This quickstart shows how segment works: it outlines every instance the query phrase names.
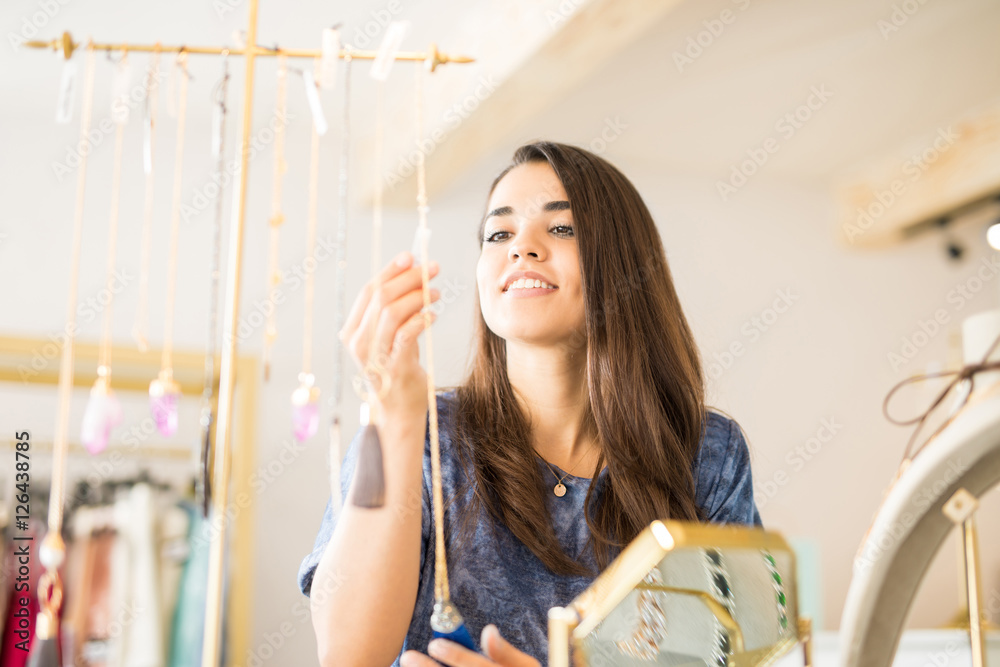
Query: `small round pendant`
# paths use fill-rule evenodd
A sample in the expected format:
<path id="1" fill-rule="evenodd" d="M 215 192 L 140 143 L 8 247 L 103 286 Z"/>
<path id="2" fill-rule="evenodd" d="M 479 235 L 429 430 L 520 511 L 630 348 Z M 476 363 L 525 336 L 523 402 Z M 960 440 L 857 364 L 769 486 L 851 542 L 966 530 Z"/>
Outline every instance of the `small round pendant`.
<path id="1" fill-rule="evenodd" d="M 566 492 L 566 487 L 561 483 L 557 483 L 554 488 L 554 494 L 558 497 L 563 497 Z"/>

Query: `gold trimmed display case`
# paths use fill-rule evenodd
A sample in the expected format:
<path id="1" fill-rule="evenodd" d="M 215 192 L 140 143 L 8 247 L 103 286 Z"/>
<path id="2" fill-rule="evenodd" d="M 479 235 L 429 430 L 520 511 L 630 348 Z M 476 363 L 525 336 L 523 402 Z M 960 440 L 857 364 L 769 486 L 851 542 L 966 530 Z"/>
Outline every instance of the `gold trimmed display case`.
<path id="1" fill-rule="evenodd" d="M 549 667 L 591 667 L 644 665 L 720 667 L 769 664 L 802 641 L 807 666 L 810 662 L 810 621 L 798 617 L 795 554 L 780 534 L 750 527 L 671 521 L 654 521 L 631 543 L 586 590 L 565 607 L 553 607 L 549 613 Z"/>

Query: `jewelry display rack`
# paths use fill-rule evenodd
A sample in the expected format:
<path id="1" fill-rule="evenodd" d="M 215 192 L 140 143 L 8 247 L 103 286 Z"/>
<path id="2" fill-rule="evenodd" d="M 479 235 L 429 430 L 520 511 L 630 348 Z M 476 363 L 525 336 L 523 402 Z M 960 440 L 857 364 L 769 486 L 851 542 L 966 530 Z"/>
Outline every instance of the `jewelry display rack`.
<path id="1" fill-rule="evenodd" d="M 225 277 L 221 361 L 212 484 L 212 520 L 217 534 L 210 547 L 208 584 L 202 667 L 215 667 L 218 663 L 226 522 L 213 519 L 224 515 L 229 491 L 231 451 L 231 427 L 234 389 L 239 369 L 245 381 L 246 368 L 242 368 L 236 350 L 240 295 L 248 181 L 248 157 L 250 150 L 256 58 L 283 55 L 290 58 L 317 58 L 323 55 L 322 50 L 273 48 L 257 45 L 259 0 L 249 0 L 245 45 L 237 48 L 227 47 L 172 46 L 163 44 L 101 43 L 90 41 L 86 46 L 97 51 L 119 51 L 126 48 L 132 52 L 148 52 L 243 56 L 245 69 L 242 103 L 239 184 L 235 187 Z M 423 62 L 432 73 L 439 64 L 472 62 L 471 57 L 442 55 L 432 43 L 427 53 L 398 51 L 393 59 Z M 59 38 L 48 41 L 29 41 L 26 46 L 59 51 L 67 60 L 80 44 L 74 42 L 68 31 Z M 374 60 L 378 52 L 358 50 L 346 45 L 338 53 L 339 59 Z M 232 612 L 237 615 L 249 610 L 248 601 L 231 599 Z M 236 460 L 241 466 L 252 453 L 243 449 L 248 443 L 244 440 Z M 116 352 L 116 387 L 127 388 L 118 377 L 117 365 L 127 360 Z M 242 648 L 234 643 L 229 656 L 245 656 Z M 251 540 L 243 546 L 248 552 L 254 547 Z M 148 385 L 149 376 L 143 376 L 144 389 Z M 256 388 L 256 379 L 247 384 Z M 256 405 L 249 402 L 250 414 Z M 88 381 L 95 379 L 87 374 Z"/>

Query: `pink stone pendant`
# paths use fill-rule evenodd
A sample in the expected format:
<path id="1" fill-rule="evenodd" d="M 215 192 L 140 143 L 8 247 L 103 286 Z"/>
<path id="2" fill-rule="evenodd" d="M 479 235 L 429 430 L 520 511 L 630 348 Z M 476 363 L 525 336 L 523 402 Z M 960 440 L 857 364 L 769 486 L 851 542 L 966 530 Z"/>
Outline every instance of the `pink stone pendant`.
<path id="1" fill-rule="evenodd" d="M 158 430 L 165 436 L 171 436 L 177 431 L 178 423 L 178 405 L 180 393 L 180 388 L 177 382 L 173 380 L 171 369 L 162 369 L 156 380 L 152 381 L 149 388 L 150 404 L 151 411 Z"/>
<path id="2" fill-rule="evenodd" d="M 313 375 L 308 373 L 299 373 L 300 386 L 293 393 L 291 398 L 292 406 L 293 431 L 296 439 L 302 442 L 312 437 L 317 432 L 319 415 L 319 402 L 320 390 L 313 386 L 315 379 Z"/>
<path id="3" fill-rule="evenodd" d="M 111 430 L 122 422 L 123 416 L 121 405 L 109 386 L 106 376 L 99 371 L 99 376 L 92 388 L 84 414 L 81 430 L 81 439 L 83 444 L 90 453 L 95 455 L 103 451 L 107 446 Z"/>

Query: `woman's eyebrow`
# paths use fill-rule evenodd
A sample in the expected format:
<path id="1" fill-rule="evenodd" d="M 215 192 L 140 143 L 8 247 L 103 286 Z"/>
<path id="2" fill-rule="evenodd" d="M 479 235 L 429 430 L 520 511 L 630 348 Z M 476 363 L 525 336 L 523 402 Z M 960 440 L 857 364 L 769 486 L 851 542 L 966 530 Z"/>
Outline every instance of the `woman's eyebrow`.
<path id="1" fill-rule="evenodd" d="M 570 203 L 565 200 L 554 200 L 546 203 L 541 209 L 546 212 L 566 210 L 570 210 Z M 515 210 L 509 206 L 503 206 L 497 208 L 490 212 L 485 216 L 484 220 L 494 216 L 503 216 L 512 214 Z"/>
<path id="2" fill-rule="evenodd" d="M 484 220 L 496 216 L 500 216 L 509 215 L 514 212 L 512 207 L 508 206 L 503 206 L 497 208 L 490 212 L 485 216 Z"/>

